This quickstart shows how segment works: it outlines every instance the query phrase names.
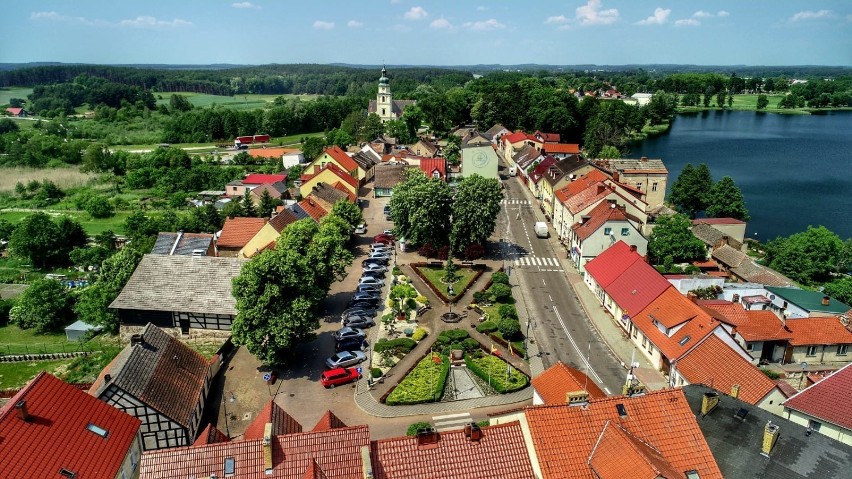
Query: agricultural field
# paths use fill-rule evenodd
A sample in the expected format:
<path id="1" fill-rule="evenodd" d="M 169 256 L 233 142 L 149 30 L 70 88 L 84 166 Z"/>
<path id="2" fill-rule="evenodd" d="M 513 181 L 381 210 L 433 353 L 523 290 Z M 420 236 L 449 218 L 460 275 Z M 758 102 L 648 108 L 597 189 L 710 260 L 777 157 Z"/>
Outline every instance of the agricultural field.
<path id="1" fill-rule="evenodd" d="M 281 95 L 243 94 L 231 96 L 223 96 L 197 93 L 187 92 L 164 92 L 155 94 L 158 105 L 163 104 L 168 105 L 172 94 L 177 94 L 185 96 L 194 107 L 205 108 L 215 105 L 238 110 L 248 110 L 268 108 L 275 99 L 280 96 L 287 98 L 297 98 L 303 101 L 310 101 L 315 99 L 319 95 Z"/>
<path id="2" fill-rule="evenodd" d="M 87 185 L 96 175 L 81 172 L 78 167 L 54 168 L 7 167 L 0 167 L 0 192 L 12 192 L 18 182 L 26 184 L 33 180 L 41 182 L 46 179 L 51 181 L 64 191 L 70 189 Z"/>
<path id="3" fill-rule="evenodd" d="M 0 105 L 7 105 L 11 98 L 17 98 L 26 99 L 29 94 L 32 93 L 33 89 L 26 87 L 10 87 L 8 88 L 0 88 Z"/>

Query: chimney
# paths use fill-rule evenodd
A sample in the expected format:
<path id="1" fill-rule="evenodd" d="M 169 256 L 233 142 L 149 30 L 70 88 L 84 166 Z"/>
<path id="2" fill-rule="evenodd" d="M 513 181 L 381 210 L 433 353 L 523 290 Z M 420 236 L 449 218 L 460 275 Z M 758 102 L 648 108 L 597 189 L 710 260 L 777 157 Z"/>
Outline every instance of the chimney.
<path id="1" fill-rule="evenodd" d="M 701 410 L 701 415 L 704 416 L 708 415 L 718 404 L 719 400 L 719 395 L 715 392 L 708 392 L 703 395 Z"/>
<path id="2" fill-rule="evenodd" d="M 698 298 L 696 294 L 694 292 L 690 291 L 689 291 L 686 296 L 687 298 L 688 299 L 694 303 L 697 303 Z"/>
<path id="3" fill-rule="evenodd" d="M 740 389 L 740 385 L 738 384 L 733 384 L 731 388 L 730 396 L 734 398 L 738 398 Z"/>
<path id="4" fill-rule="evenodd" d="M 727 235 L 723 235 L 720 242 L 722 246 L 723 245 L 729 245 L 729 238 Z"/>
<path id="5" fill-rule="evenodd" d="M 821 303 L 824 306 L 829 306 L 830 304 L 830 300 L 831 300 L 830 296 L 826 295 L 824 296 L 823 297 Z"/>
<path id="6" fill-rule="evenodd" d="M 644 156 L 640 158 L 640 161 L 643 162 L 647 162 L 648 160 L 648 158 Z"/>
<path id="7" fill-rule="evenodd" d="M 370 446 L 361 446 L 360 450 L 362 466 L 362 471 L 363 479 L 374 479 L 375 477 L 373 470 L 370 451 Z"/>
<path id="8" fill-rule="evenodd" d="M 603 193 L 606 188 L 605 185 L 601 184 L 598 184 L 597 189 L 597 194 L 599 194 Z"/>
<path id="9" fill-rule="evenodd" d="M 110 382 L 112 378 L 111 375 L 112 374 L 105 374 L 104 377 L 104 382 L 106 383 Z"/>
<path id="10" fill-rule="evenodd" d="M 635 253 L 636 251 L 637 253 L 637 246 L 635 245 L 630 245 L 630 251 Z"/>
<path id="11" fill-rule="evenodd" d="M 618 171 L 616 171 L 612 173 L 612 180 L 616 182 L 618 182 L 620 177 Z"/>
<path id="12" fill-rule="evenodd" d="M 133 334 L 130 339 L 130 344 L 131 346 L 138 345 L 143 345 L 144 343 L 144 338 L 143 334 Z"/>
<path id="13" fill-rule="evenodd" d="M 764 429 L 764 432 L 761 450 L 761 455 L 768 457 L 777 440 L 780 433 L 780 427 L 772 423 L 772 421 L 768 421 Z"/>
<path id="14" fill-rule="evenodd" d="M 427 428 L 419 429 L 417 432 L 417 441 L 418 447 L 423 448 L 432 448 L 436 447 L 439 440 L 439 434 L 432 426 Z"/>
<path id="15" fill-rule="evenodd" d="M 483 434 L 481 428 L 476 424 L 471 424 L 471 429 L 469 438 L 470 442 L 474 442 L 478 443 L 481 439 Z"/>
<path id="16" fill-rule="evenodd" d="M 589 394 L 585 391 L 570 391 L 566 393 L 566 401 L 569 406 L 579 405 L 587 403 L 589 399 Z"/>
<path id="17" fill-rule="evenodd" d="M 264 429 L 264 433 L 262 442 L 264 463 L 264 468 L 267 474 L 271 473 L 273 468 L 273 458 L 271 441 L 272 435 L 272 423 L 266 423 Z"/>
<path id="18" fill-rule="evenodd" d="M 28 411 L 26 400 L 21 400 L 14 405 L 15 409 L 19 418 L 27 423 L 32 419 Z"/>

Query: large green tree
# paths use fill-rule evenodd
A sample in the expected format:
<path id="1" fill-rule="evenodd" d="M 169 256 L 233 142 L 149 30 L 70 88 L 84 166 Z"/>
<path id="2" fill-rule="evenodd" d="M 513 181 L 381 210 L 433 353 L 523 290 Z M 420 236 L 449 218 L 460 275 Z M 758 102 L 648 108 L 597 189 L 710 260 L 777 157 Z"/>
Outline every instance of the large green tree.
<path id="1" fill-rule="evenodd" d="M 438 246 L 447 245 L 449 240 L 450 224 L 450 215 L 452 211 L 452 194 L 449 187 L 445 181 L 427 177 L 422 171 L 412 169 L 407 172 L 406 180 L 394 187 L 394 193 L 389 203 L 391 214 L 394 219 L 396 233 L 412 245 L 424 245 L 428 243 Z"/>
<path id="2" fill-rule="evenodd" d="M 705 212 L 708 217 L 728 217 L 746 221 L 750 219 L 741 190 L 736 185 L 731 177 L 726 176 L 712 185 L 707 198 L 707 206 Z"/>
<path id="3" fill-rule="evenodd" d="M 649 121 L 651 125 L 658 125 L 663 123 L 672 119 L 676 112 L 677 104 L 677 96 L 669 94 L 662 90 L 658 90 L 652 97 L 646 107 Z"/>
<path id="4" fill-rule="evenodd" d="M 345 221 L 350 227 L 354 228 L 363 222 L 363 215 L 361 209 L 357 204 L 346 201 L 338 201 L 333 205 L 331 213 Z"/>
<path id="5" fill-rule="evenodd" d="M 81 248 L 85 246 L 87 241 L 87 236 L 80 223 L 66 216 L 62 216 L 55 222 L 47 215 L 43 213 L 35 213 L 21 220 L 9 239 L 9 247 L 15 256 L 26 258 L 34 265 L 41 268 L 46 267 L 67 265 L 71 263 L 69 255 L 74 248 Z"/>
<path id="6" fill-rule="evenodd" d="M 709 168 L 703 163 L 696 168 L 689 163 L 687 163 L 671 188 L 670 201 L 679 212 L 689 215 L 691 218 L 695 218 L 697 213 L 706 209 L 707 203 L 707 196 L 713 185 L 712 177 Z"/>
<path id="7" fill-rule="evenodd" d="M 116 312 L 108 308 L 109 304 L 117 297 L 129 279 L 142 258 L 142 253 L 133 248 L 125 247 L 102 262 L 96 279 L 90 286 L 82 291 L 74 308 L 79 319 L 87 323 L 101 325 L 107 332 L 116 333 L 119 328 L 119 318 Z"/>
<path id="8" fill-rule="evenodd" d="M 68 324 L 72 317 L 72 300 L 61 283 L 51 279 L 41 279 L 33 282 L 17 299 L 17 303 L 10 311 L 10 321 L 23 329 L 33 328 L 37 333 L 45 333 L 58 330 Z"/>
<path id="9" fill-rule="evenodd" d="M 663 215 L 657 218 L 654 228 L 648 239 L 648 251 L 654 264 L 660 264 L 670 256 L 674 262 L 681 262 L 704 259 L 706 255 L 706 248 L 703 242 L 694 236 L 691 230 L 691 221 L 685 215 L 676 214 L 672 215 Z"/>
<path id="10" fill-rule="evenodd" d="M 845 275 L 841 278 L 825 284 L 823 291 L 826 294 L 848 305 L 852 305 L 852 276 Z"/>
<path id="11" fill-rule="evenodd" d="M 475 244 L 485 245 L 487 240 L 494 231 L 502 197 L 501 183 L 496 179 L 487 179 L 477 174 L 465 177 L 459 184 L 453 199 L 452 216 L 452 223 L 450 235 L 450 243 L 453 250 L 461 253 L 468 245 Z"/>
<path id="12" fill-rule="evenodd" d="M 809 226 L 806 231 L 794 234 L 788 237 L 780 237 L 768 242 L 765 247 L 766 253 L 764 260 L 769 266 L 792 279 L 805 284 L 827 281 L 831 278 L 831 274 L 843 268 L 846 246 L 839 236 L 823 226 L 815 227 Z"/>
<path id="13" fill-rule="evenodd" d="M 319 304 L 327 294 L 332 282 L 345 276 L 345 267 L 352 261 L 352 255 L 345 247 L 350 227 L 346 221 L 333 214 L 328 214 L 319 225 L 309 219 L 300 220 L 286 227 L 277 241 L 275 250 L 266 250 L 244 265 L 240 274 L 233 281 L 233 294 L 236 299 L 238 313 L 232 326 L 235 342 L 246 345 L 249 351 L 267 364 L 280 364 L 292 357 L 298 345 L 313 338 L 313 332 L 318 328 Z"/>
<path id="14" fill-rule="evenodd" d="M 763 94 L 759 94 L 756 101 L 756 109 L 758 110 L 762 110 L 766 109 L 769 103 L 769 101 L 767 95 Z"/>

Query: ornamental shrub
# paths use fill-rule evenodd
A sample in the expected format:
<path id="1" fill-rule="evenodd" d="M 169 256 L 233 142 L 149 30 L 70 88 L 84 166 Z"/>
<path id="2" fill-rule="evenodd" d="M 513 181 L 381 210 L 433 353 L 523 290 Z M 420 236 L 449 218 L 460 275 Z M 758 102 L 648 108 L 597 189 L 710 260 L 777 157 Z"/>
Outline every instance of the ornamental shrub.
<path id="1" fill-rule="evenodd" d="M 518 314 L 515 305 L 511 304 L 501 304 L 498 308 L 498 314 L 501 319 L 514 319 L 516 322 L 518 319 Z"/>
<path id="2" fill-rule="evenodd" d="M 418 327 L 414 332 L 411 339 L 417 342 L 421 341 L 423 339 L 428 335 L 427 331 L 423 328 L 422 327 Z"/>
<path id="3" fill-rule="evenodd" d="M 463 329 L 456 328 L 443 331 L 439 334 L 439 339 L 442 338 L 450 342 L 456 342 L 460 341 L 469 337 L 469 333 Z"/>
<path id="4" fill-rule="evenodd" d="M 498 302 L 510 302 L 512 298 L 512 294 L 511 287 L 505 284 L 499 283 L 494 283 L 488 290 L 489 293 L 494 300 Z"/>
<path id="5" fill-rule="evenodd" d="M 498 322 L 494 320 L 488 320 L 479 324 L 476 328 L 477 331 L 484 334 L 488 334 L 494 332 L 498 330 Z"/>
<path id="6" fill-rule="evenodd" d="M 507 274 L 499 271 L 492 274 L 492 279 L 491 277 L 492 284 L 499 283 L 508 285 L 509 283 L 509 278 Z"/>
<path id="7" fill-rule="evenodd" d="M 416 346 L 416 342 L 410 338 L 403 337 L 390 340 L 383 338 L 376 342 L 374 349 L 377 353 L 380 353 L 387 350 L 392 350 L 396 354 L 407 354 Z"/>
<path id="8" fill-rule="evenodd" d="M 498 323 L 498 330 L 501 334 L 505 340 L 510 341 L 517 338 L 520 334 L 521 327 L 518 321 L 513 319 L 501 319 Z"/>

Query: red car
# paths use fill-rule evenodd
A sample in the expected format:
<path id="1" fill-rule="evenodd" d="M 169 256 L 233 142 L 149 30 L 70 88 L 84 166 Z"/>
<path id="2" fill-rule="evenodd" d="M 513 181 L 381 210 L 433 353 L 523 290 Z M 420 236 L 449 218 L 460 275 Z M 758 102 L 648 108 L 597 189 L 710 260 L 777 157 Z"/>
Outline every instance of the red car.
<path id="1" fill-rule="evenodd" d="M 354 368 L 334 368 L 321 373 L 320 382 L 325 388 L 333 388 L 338 385 L 341 385 L 356 381 L 361 378 L 361 374 Z"/>
<path id="2" fill-rule="evenodd" d="M 378 234 L 380 235 L 376 235 L 373 239 L 375 243 L 381 243 L 389 245 L 392 244 L 394 240 L 391 236 L 383 234 Z"/>

